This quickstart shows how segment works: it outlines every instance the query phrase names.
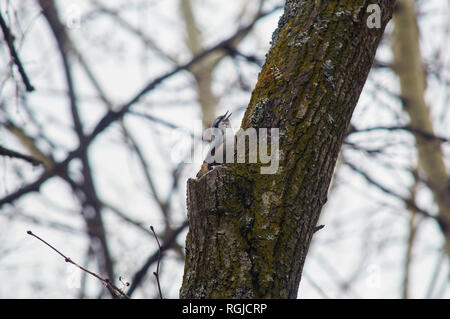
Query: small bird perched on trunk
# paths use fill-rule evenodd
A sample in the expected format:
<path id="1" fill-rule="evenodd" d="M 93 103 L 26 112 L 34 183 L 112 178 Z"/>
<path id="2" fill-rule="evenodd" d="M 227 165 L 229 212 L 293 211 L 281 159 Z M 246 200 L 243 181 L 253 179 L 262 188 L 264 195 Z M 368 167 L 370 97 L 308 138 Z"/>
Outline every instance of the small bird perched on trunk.
<path id="1" fill-rule="evenodd" d="M 232 113 L 228 114 L 228 110 L 224 115 L 218 116 L 214 121 L 210 129 L 211 132 L 214 138 L 210 145 L 207 155 L 202 165 L 200 170 L 195 177 L 199 178 L 205 174 L 209 171 L 213 169 L 214 166 L 223 164 L 226 160 L 226 154 L 227 144 L 226 135 L 227 130 L 232 130 L 231 123 L 229 119 Z M 234 141 L 229 141 L 233 143 L 234 148 Z"/>

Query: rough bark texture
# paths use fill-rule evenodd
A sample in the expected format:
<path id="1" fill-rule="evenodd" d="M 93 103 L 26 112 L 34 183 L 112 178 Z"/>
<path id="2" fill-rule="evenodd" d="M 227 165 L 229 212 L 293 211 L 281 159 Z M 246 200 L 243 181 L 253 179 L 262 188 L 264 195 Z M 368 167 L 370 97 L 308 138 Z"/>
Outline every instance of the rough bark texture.
<path id="1" fill-rule="evenodd" d="M 394 8 L 394 1 L 378 1 L 381 11 L 381 28 L 368 28 L 366 22 L 369 15 L 366 8 L 375 1 L 358 0 L 344 1 L 286 1 L 284 13 L 274 34 L 271 48 L 259 77 L 242 124 L 242 128 L 280 128 L 280 168 L 276 174 L 262 176 L 259 169 L 263 164 L 235 164 L 219 166 L 199 179 L 189 179 L 187 197 L 189 228 L 186 245 L 186 261 L 183 282 L 180 292 L 180 298 L 296 298 L 304 262 L 321 209 L 327 198 L 327 192 L 337 157 L 353 111 L 371 67 L 377 47 Z"/>
<path id="2" fill-rule="evenodd" d="M 433 136 L 433 126 L 429 108 L 425 101 L 426 75 L 420 52 L 419 41 L 419 32 L 414 2 L 409 0 L 399 0 L 394 19 L 395 26 L 393 36 L 394 69 L 399 77 L 403 107 L 410 118 L 410 126 L 422 132 L 428 133 Z M 450 257 L 450 178 L 447 172 L 441 147 L 441 140 L 428 138 L 420 134 L 416 134 L 417 149 L 419 166 L 426 177 L 428 186 L 432 192 L 438 207 L 438 216 L 441 228 L 446 241 L 446 251 Z"/>

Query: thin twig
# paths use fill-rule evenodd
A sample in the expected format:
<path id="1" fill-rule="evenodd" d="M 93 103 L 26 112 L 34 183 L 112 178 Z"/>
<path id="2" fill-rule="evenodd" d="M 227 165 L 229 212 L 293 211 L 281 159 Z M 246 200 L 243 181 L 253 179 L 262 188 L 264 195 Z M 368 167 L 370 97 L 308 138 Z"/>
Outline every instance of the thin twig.
<path id="1" fill-rule="evenodd" d="M 261 61 L 261 59 L 254 55 L 248 55 L 243 53 L 235 47 L 229 44 L 228 44 L 224 46 L 224 49 L 228 52 L 231 57 L 235 57 L 238 56 L 243 58 L 247 61 L 251 63 L 255 64 L 260 67 L 262 67 L 263 63 L 263 61 Z"/>
<path id="2" fill-rule="evenodd" d="M 157 267 L 156 272 L 153 272 L 153 273 L 156 278 L 160 299 L 164 299 L 163 298 L 160 286 L 159 277 L 159 269 L 161 254 L 161 246 L 157 236 L 152 225 L 150 228 L 154 235 L 158 245 L 158 252 Z"/>
<path id="3" fill-rule="evenodd" d="M 436 287 L 437 281 L 441 272 L 442 268 L 443 265 L 446 259 L 445 257 L 446 257 L 445 247 L 443 247 L 434 268 L 431 280 L 429 284 L 425 298 L 428 299 L 437 297 L 433 295 L 433 293 Z"/>
<path id="4" fill-rule="evenodd" d="M 180 226 L 175 229 L 169 234 L 165 236 L 163 244 L 159 250 L 148 257 L 147 261 L 144 264 L 136 273 L 133 278 L 131 285 L 127 292 L 130 297 L 143 281 L 148 270 L 150 266 L 154 263 L 158 261 L 158 256 L 159 256 L 172 247 L 177 237 L 188 225 L 188 221 L 186 220 Z"/>
<path id="5" fill-rule="evenodd" d="M 311 286 L 313 286 L 321 296 L 322 298 L 326 299 L 330 299 L 330 298 L 320 286 L 309 276 L 308 272 L 304 272 L 302 276 L 308 281 Z"/>
<path id="6" fill-rule="evenodd" d="M 66 256 L 53 246 L 40 237 L 35 234 L 30 230 L 26 233 L 36 238 L 42 242 L 53 250 L 62 257 L 64 258 L 65 262 L 70 263 L 83 271 L 100 280 L 104 286 L 108 289 L 114 298 L 123 298 L 130 299 L 130 297 L 120 289 L 113 284 L 111 282 L 109 279 L 101 277 L 101 276 L 87 269 L 73 261 L 68 257 Z"/>
<path id="7" fill-rule="evenodd" d="M 435 220 L 438 224 L 444 234 L 448 232 L 449 226 L 447 219 L 442 216 L 438 215 L 432 215 L 427 211 L 417 206 L 416 203 L 409 198 L 406 198 L 399 194 L 391 190 L 379 183 L 365 172 L 357 167 L 353 164 L 348 161 L 344 161 L 346 165 L 355 172 L 359 174 L 369 183 L 376 187 L 383 192 L 396 198 L 400 200 L 405 204 L 408 209 L 413 209 L 421 214 L 425 217 L 431 218 Z"/>
<path id="8" fill-rule="evenodd" d="M 8 149 L 1 146 L 0 147 L 0 156 L 7 156 L 9 157 L 21 159 L 30 163 L 34 166 L 37 166 L 43 164 L 41 161 L 30 156 L 11 150 Z"/>
<path id="9" fill-rule="evenodd" d="M 432 140 L 437 140 L 446 143 L 450 143 L 450 139 L 447 137 L 435 135 L 434 133 L 429 132 L 406 125 L 400 125 L 398 126 L 381 126 L 371 127 L 360 129 L 358 129 L 352 126 L 347 134 L 362 133 L 382 130 L 387 131 L 404 131 L 412 133 L 425 139 Z"/>
<path id="10" fill-rule="evenodd" d="M 320 230 L 324 228 L 326 226 L 324 225 L 318 225 L 320 226 L 316 226 L 314 229 L 314 233 L 315 233 Z"/>
<path id="11" fill-rule="evenodd" d="M 26 89 L 26 91 L 31 92 L 35 90 L 35 89 L 31 83 L 24 69 L 21 61 L 14 46 L 13 41 L 14 38 L 0 12 L 0 26 L 3 32 L 4 38 L 8 46 L 12 60 L 16 65 L 21 76 Z"/>

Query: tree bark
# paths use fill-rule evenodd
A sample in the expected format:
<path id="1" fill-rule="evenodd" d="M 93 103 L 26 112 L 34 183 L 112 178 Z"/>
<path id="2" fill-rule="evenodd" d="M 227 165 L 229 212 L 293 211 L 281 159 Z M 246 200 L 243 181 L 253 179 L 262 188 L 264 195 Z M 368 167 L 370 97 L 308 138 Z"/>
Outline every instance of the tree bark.
<path id="1" fill-rule="evenodd" d="M 265 164 L 226 164 L 217 167 L 199 179 L 188 179 L 187 198 L 189 229 L 186 242 L 186 260 L 183 282 L 180 292 L 180 298 L 296 298 L 303 266 L 322 206 L 326 202 L 328 189 L 338 154 L 355 106 L 367 77 L 386 24 L 391 18 L 395 0 L 378 0 L 381 15 L 379 28 L 368 28 L 367 20 L 371 13 L 366 9 L 374 0 L 330 1 L 301 1 L 287 0 L 284 12 L 273 35 L 272 44 L 254 90 L 242 123 L 241 128 L 279 128 L 279 171 L 275 174 L 260 174 L 260 168 Z"/>

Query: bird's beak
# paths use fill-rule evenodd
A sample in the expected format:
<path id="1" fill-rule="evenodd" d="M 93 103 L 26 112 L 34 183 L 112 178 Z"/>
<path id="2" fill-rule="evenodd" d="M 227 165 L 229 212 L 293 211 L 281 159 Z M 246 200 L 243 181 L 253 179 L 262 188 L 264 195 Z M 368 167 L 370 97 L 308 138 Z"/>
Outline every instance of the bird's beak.
<path id="1" fill-rule="evenodd" d="M 223 121 L 224 118 L 225 120 L 228 113 L 228 111 L 223 115 L 221 117 Z"/>

